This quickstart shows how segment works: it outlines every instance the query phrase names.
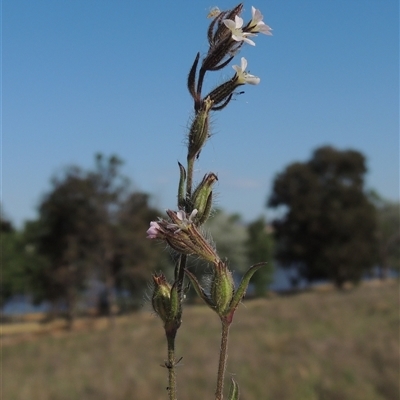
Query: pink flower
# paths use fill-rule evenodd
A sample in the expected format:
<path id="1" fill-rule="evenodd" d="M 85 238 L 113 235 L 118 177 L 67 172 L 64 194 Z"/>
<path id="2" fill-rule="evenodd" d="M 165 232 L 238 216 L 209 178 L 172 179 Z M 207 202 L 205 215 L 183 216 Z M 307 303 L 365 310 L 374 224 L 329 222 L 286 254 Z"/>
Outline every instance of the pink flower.
<path id="1" fill-rule="evenodd" d="M 160 227 L 158 223 L 154 221 L 151 221 L 150 223 L 150 227 L 147 231 L 147 238 L 152 239 L 159 238 L 161 232 Z"/>

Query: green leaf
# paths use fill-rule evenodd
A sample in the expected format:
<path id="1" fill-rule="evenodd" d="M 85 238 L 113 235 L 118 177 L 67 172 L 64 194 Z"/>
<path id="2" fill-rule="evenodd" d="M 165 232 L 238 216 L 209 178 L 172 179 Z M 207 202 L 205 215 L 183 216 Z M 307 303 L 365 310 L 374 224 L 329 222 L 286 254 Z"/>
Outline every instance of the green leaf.
<path id="1" fill-rule="evenodd" d="M 189 279 L 197 294 L 205 301 L 207 305 L 214 309 L 214 305 L 211 300 L 207 295 L 204 290 L 199 283 L 195 275 L 186 269 L 185 268 L 185 273 L 186 275 Z"/>
<path id="2" fill-rule="evenodd" d="M 239 398 L 240 393 L 239 392 L 239 387 L 235 380 L 232 379 L 229 393 L 228 398 L 228 400 L 238 400 Z"/>
<path id="3" fill-rule="evenodd" d="M 186 171 L 182 164 L 178 163 L 180 170 L 180 178 L 178 188 L 178 206 L 182 209 L 184 209 L 186 204 L 186 191 L 185 187 L 186 179 Z"/>
<path id="4" fill-rule="evenodd" d="M 239 286 L 235 293 L 232 301 L 230 306 L 229 313 L 231 313 L 235 310 L 245 294 L 246 291 L 251 278 L 256 271 L 263 266 L 267 264 L 266 262 L 262 262 L 254 265 L 245 273 Z"/>

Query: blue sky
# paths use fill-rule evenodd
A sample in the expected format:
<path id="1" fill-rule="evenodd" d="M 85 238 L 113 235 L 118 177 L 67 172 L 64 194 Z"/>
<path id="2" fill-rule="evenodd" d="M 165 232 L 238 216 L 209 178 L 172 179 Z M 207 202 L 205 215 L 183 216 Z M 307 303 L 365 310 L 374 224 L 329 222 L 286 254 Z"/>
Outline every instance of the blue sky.
<path id="1" fill-rule="evenodd" d="M 185 162 L 185 137 L 193 106 L 186 88 L 186 77 L 197 51 L 207 52 L 206 30 L 210 21 L 205 17 L 213 5 L 225 10 L 237 4 L 224 0 L 212 4 L 209 0 L 177 1 L 34 0 L 4 0 L 2 6 L 2 200 L 5 214 L 19 227 L 24 220 L 34 218 L 41 196 L 50 189 L 50 177 L 73 163 L 84 168 L 92 168 L 95 153 L 116 154 L 125 161 L 123 173 L 130 177 L 137 189 L 152 194 L 154 204 L 162 209 L 175 208 L 178 173 L 177 161 Z M 244 2 L 243 19 L 249 20 L 252 4 L 263 12 L 265 22 L 273 28 L 273 36 L 258 35 L 255 47 L 246 45 L 232 64 L 240 64 L 240 56 L 246 56 L 250 73 L 261 77 L 260 85 L 244 87 L 245 93 L 213 116 L 212 136 L 202 153 L 197 168 L 197 181 L 210 170 L 218 175 L 217 205 L 229 212 L 239 212 L 247 222 L 269 211 L 264 206 L 275 176 L 293 161 L 307 161 L 314 149 L 323 145 L 331 145 L 343 150 L 350 148 L 361 151 L 368 159 L 367 187 L 376 189 L 382 196 L 396 201 L 399 197 L 399 5 L 397 0 L 341 0 L 329 1 L 307 0 Z M 235 72 L 229 66 L 222 71 L 208 75 L 209 89 L 221 83 Z"/>

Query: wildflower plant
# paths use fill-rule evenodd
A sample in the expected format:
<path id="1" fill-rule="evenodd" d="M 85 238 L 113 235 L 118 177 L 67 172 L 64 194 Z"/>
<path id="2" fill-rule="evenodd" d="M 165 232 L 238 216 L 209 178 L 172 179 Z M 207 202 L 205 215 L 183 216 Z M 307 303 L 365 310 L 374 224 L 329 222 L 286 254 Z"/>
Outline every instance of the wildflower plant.
<path id="1" fill-rule="evenodd" d="M 176 367 L 178 361 L 175 354 L 175 341 L 182 319 L 182 306 L 186 284 L 184 280 L 188 280 L 202 300 L 219 316 L 221 323 L 221 341 L 215 398 L 217 400 L 223 399 L 224 380 L 226 367 L 229 330 L 236 310 L 246 292 L 251 276 L 266 263 L 261 262 L 251 267 L 244 275 L 240 284 L 236 287 L 226 261 L 220 258 L 215 246 L 203 230 L 202 226 L 210 216 L 213 204 L 213 187 L 217 179 L 216 173 L 209 173 L 195 186 L 193 182 L 194 166 L 210 135 L 210 114 L 223 110 L 230 102 L 239 87 L 246 84 L 258 85 L 261 79 L 246 72 L 247 60 L 242 56 L 239 65 L 233 65 L 234 73 L 232 77 L 205 95 L 203 93 L 203 84 L 207 74 L 220 70 L 229 65 L 244 44 L 255 45 L 254 38 L 260 33 L 271 35 L 271 28 L 263 22 L 263 17 L 260 11 L 252 7 L 252 19 L 246 25 L 241 15 L 243 4 L 241 3 L 231 10 L 224 11 L 214 8 L 209 16 L 213 18 L 207 32 L 209 47 L 203 59 L 198 52 L 187 77 L 187 86 L 194 103 L 194 114 L 188 134 L 186 167 L 179 163 L 179 176 L 177 210 L 167 210 L 167 217 L 152 221 L 147 232 L 147 238 L 164 241 L 176 255 L 176 261 L 173 282 L 169 283 L 162 273 L 153 275 L 152 307 L 163 323 L 167 341 L 168 355 L 164 365 L 168 371 L 168 396 L 170 400 L 177 400 Z M 195 274 L 188 270 L 187 265 L 189 256 L 206 261 L 213 269 L 209 288 L 203 288 Z M 239 388 L 237 383 L 232 380 L 229 396 L 229 400 L 239 399 Z"/>

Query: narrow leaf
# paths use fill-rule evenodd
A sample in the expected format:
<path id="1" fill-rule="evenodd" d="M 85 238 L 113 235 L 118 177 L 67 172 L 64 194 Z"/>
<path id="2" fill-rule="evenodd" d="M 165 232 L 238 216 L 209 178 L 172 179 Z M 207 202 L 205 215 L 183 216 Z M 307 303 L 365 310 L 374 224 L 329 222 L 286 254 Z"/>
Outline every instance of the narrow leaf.
<path id="1" fill-rule="evenodd" d="M 263 266 L 267 264 L 266 262 L 262 262 L 254 265 L 245 273 L 239 286 L 234 295 L 233 299 L 231 303 L 229 312 L 231 313 L 231 312 L 235 310 L 245 294 L 249 283 L 251 278 L 256 271 Z"/>
<path id="2" fill-rule="evenodd" d="M 207 295 L 204 290 L 199 283 L 196 277 L 196 276 L 186 269 L 185 268 L 185 273 L 186 275 L 189 279 L 197 294 L 205 301 L 207 305 L 214 309 L 214 306 L 212 302 Z"/>
<path id="3" fill-rule="evenodd" d="M 182 164 L 178 162 L 178 163 L 180 170 L 180 177 L 178 189 L 178 207 L 181 209 L 185 209 L 186 203 L 186 186 L 185 188 L 186 180 L 186 171 Z"/>
<path id="4" fill-rule="evenodd" d="M 238 400 L 239 398 L 240 393 L 239 392 L 239 387 L 235 380 L 232 379 L 231 381 L 230 392 L 229 390 L 228 400 Z"/>
<path id="5" fill-rule="evenodd" d="M 199 99 L 199 95 L 197 94 L 195 89 L 196 85 L 196 74 L 200 53 L 197 53 L 196 57 L 188 75 L 188 81 L 187 83 L 188 89 L 194 100 L 196 101 Z"/>

